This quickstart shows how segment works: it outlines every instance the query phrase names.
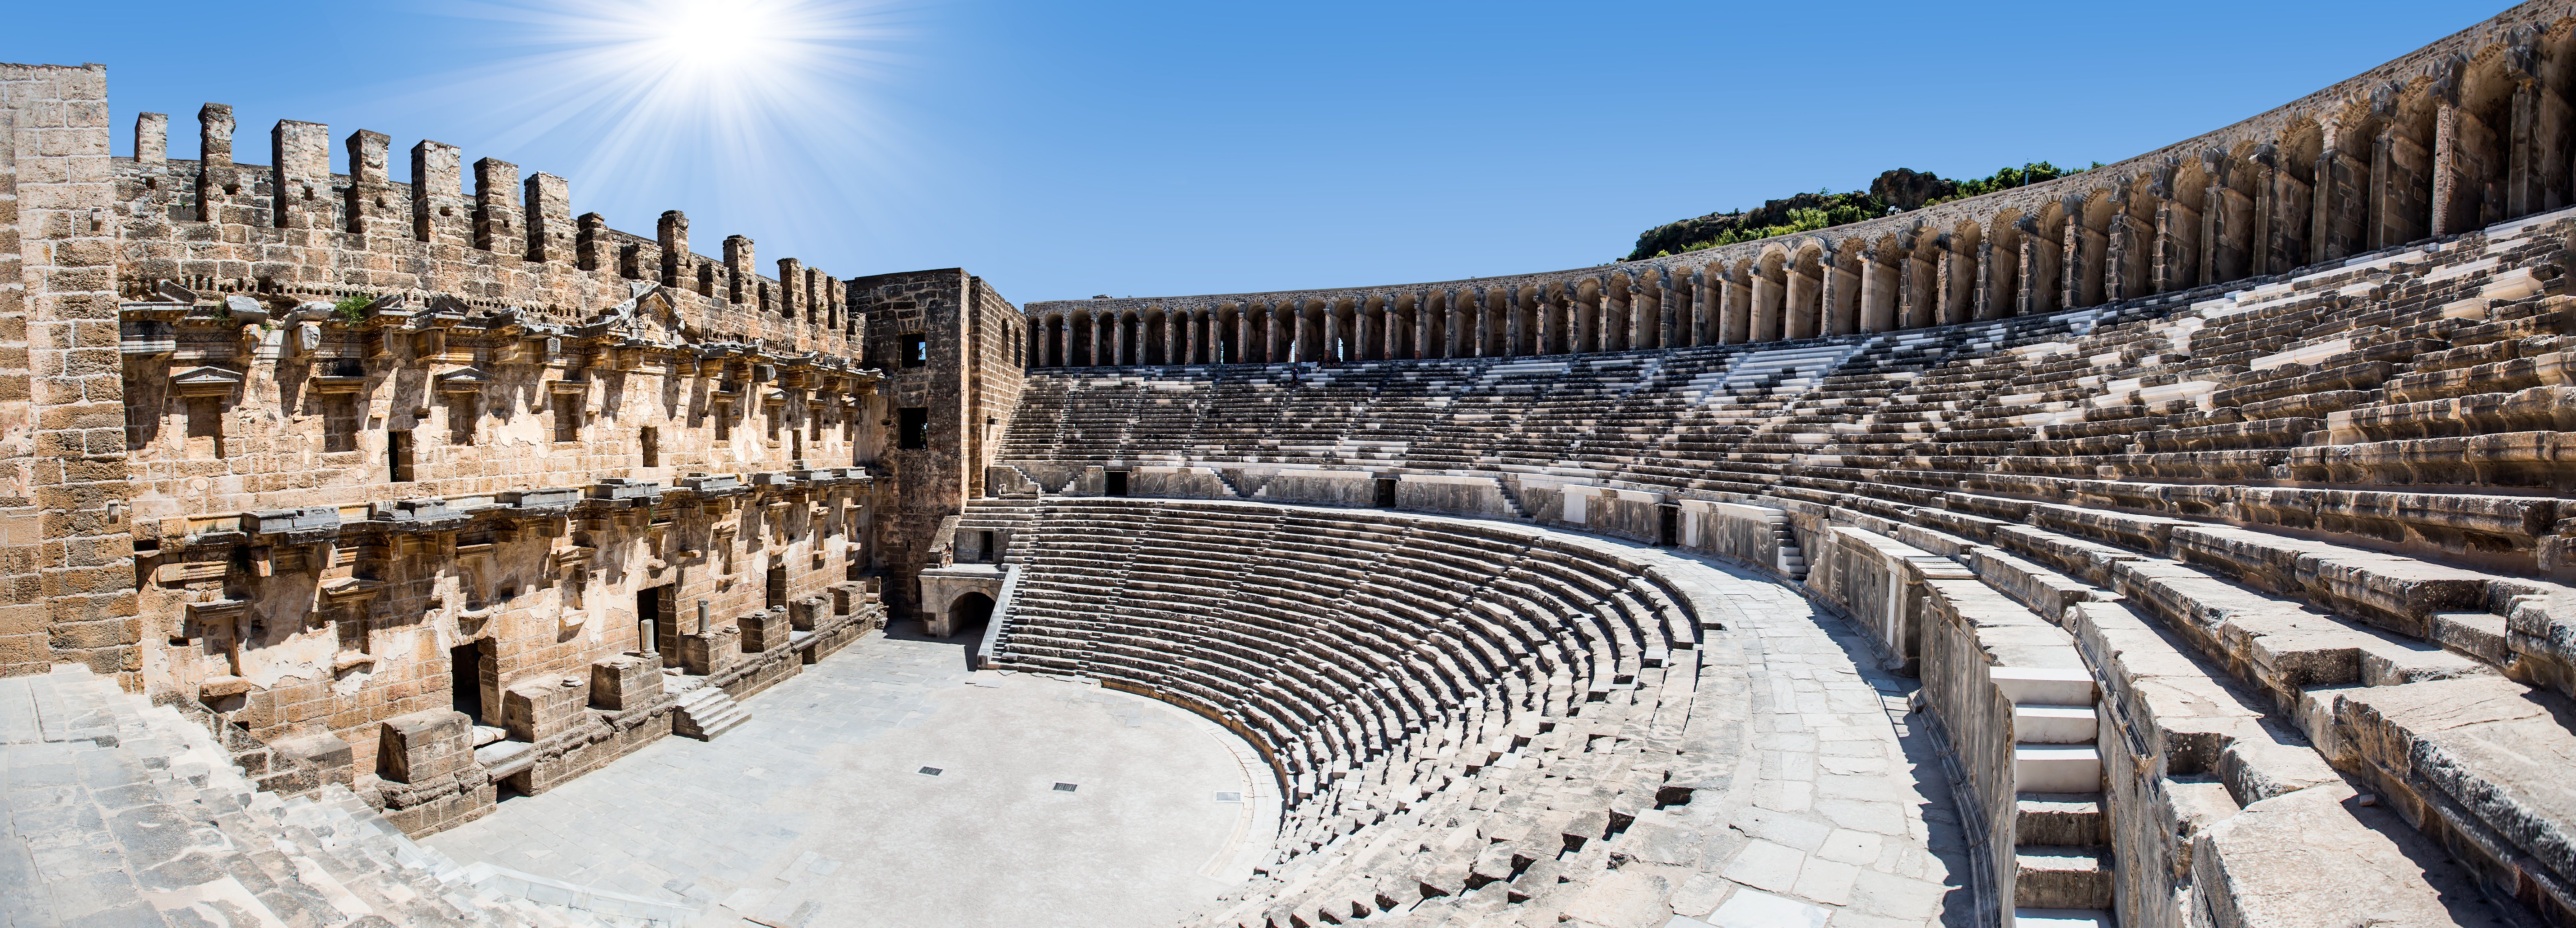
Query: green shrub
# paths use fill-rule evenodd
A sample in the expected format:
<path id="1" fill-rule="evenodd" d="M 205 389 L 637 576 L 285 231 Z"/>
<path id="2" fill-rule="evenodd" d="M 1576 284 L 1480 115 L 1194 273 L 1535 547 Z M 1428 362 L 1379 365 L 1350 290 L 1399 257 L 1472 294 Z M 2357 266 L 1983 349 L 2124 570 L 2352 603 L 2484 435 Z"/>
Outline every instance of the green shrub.
<path id="1" fill-rule="evenodd" d="M 1958 199 L 2067 176 L 2087 169 L 2061 169 L 2045 161 L 2004 168 L 1987 177 L 1960 181 L 1947 180 L 1931 174 L 1902 169 L 1885 172 L 1866 191 L 1801 193 L 1785 199 L 1769 201 L 1755 209 L 1713 213 L 1660 226 L 1641 234 L 1627 260 L 1660 257 L 1748 241 L 1839 226 Z"/>
<path id="2" fill-rule="evenodd" d="M 334 314 L 338 320 L 348 323 L 356 323 L 364 321 L 368 316 L 368 309 L 377 299 L 376 295 L 369 293 L 355 293 L 334 302 Z"/>

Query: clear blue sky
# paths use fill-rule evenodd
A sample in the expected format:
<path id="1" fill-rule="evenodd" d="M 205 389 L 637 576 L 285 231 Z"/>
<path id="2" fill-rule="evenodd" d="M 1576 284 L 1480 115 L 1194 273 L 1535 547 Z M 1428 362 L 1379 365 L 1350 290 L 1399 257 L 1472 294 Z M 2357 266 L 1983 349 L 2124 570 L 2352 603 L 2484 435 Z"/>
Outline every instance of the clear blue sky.
<path id="1" fill-rule="evenodd" d="M 408 146 L 422 137 L 571 178 L 576 211 L 603 211 L 616 228 L 649 234 L 661 209 L 688 211 L 697 252 L 718 253 L 724 234 L 754 236 L 762 262 L 793 255 L 841 276 L 964 265 L 1016 301 L 1400 283 L 1558 269 L 1616 259 L 1651 225 L 1811 189 L 1854 189 L 1893 166 L 1964 177 L 2043 158 L 2062 165 L 2119 159 L 2232 122 L 2371 67 L 2505 8 L 2496 2 L 1841 3 L 1088 3 L 970 0 L 895 5 L 769 0 L 779 21 L 856 27 L 783 56 L 761 36 L 725 36 L 740 4 L 653 0 L 694 20 L 682 33 L 745 43 L 746 61 L 685 72 L 650 92 L 620 78 L 669 57 L 667 44 L 594 45 L 588 20 L 556 15 L 628 0 L 472 4 L 344 1 L 211 8 L 200 2 L 26 3 L 0 38 L 0 61 L 108 64 L 120 155 L 135 111 L 170 112 L 173 157 L 194 157 L 197 105 L 212 100 L 237 107 L 237 161 L 267 163 L 267 127 L 286 117 L 393 135 L 398 179 L 408 179 Z M 684 84 L 718 79 L 721 99 Z"/>

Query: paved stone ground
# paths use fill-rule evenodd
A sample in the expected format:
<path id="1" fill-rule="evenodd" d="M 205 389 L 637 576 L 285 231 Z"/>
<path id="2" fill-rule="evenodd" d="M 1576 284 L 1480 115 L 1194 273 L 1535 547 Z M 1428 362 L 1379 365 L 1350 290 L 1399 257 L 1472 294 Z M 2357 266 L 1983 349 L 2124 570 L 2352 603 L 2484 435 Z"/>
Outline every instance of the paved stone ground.
<path id="1" fill-rule="evenodd" d="M 1714 877 L 1698 877 L 1672 898 L 1673 911 L 1725 928 L 1811 928 L 1828 923 L 1846 928 L 1969 924 L 1966 842 L 1942 766 L 1928 734 L 1911 725 L 1906 703 L 1917 682 L 1876 669 L 1870 642 L 1857 628 L 1816 608 L 1795 590 L 1718 562 L 1702 560 L 1736 581 L 1720 588 L 1732 610 L 1719 619 L 1746 644 L 1755 730 L 1754 789 L 1712 809 L 1693 803 L 1681 818 L 1711 830 L 1706 840 L 1737 846 Z"/>
<path id="2" fill-rule="evenodd" d="M 845 925 L 1171 925 L 1200 909 L 1266 850 L 1278 808 L 1272 785 L 1248 747 L 1200 718 L 1142 698 L 1034 676 L 969 675 L 959 643 L 872 636 L 748 703 L 755 720 L 711 744 L 672 738 L 543 796 L 513 799 L 491 816 L 424 842 L 451 855 L 656 898 L 686 897 L 710 907 L 705 924 Z M 1677 928 L 1880 928 L 1968 923 L 1965 844 L 1938 755 L 1905 708 L 1915 682 L 1875 669 L 1868 639 L 1784 586 L 1713 561 L 1729 610 L 1720 619 L 1746 648 L 1756 755 L 1743 760 L 1748 788 L 1667 811 L 1698 863 L 1669 899 Z M 1247 803 L 1216 803 L 1216 791 L 1243 791 Z M 1051 789 L 1058 780 L 1080 784 L 1069 796 Z"/>
<path id="3" fill-rule="evenodd" d="M 706 905 L 705 925 L 1021 926 L 1168 925 L 1198 909 L 1243 875 L 1276 828 L 1276 788 L 1246 768 L 1251 751 L 1213 724 L 1168 706 L 1093 686 L 1029 676 L 967 673 L 962 642 L 872 635 L 746 703 L 754 719 L 711 743 L 672 737 L 543 795 L 509 800 L 490 816 L 422 842 L 463 862 L 482 861 L 597 887 Z M 1246 801 L 1219 802 L 1220 792 L 1245 794 Z"/>

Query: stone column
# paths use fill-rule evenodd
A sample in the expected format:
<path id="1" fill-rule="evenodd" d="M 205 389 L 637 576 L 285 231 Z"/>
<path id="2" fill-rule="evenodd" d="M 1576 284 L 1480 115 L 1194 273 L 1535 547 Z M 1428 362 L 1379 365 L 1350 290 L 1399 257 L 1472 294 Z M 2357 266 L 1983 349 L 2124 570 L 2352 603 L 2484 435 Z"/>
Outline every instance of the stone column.
<path id="1" fill-rule="evenodd" d="M 1753 295 L 1748 283 L 1726 275 L 1721 282 L 1721 341 L 1726 344 L 1741 344 L 1751 341 L 1751 322 Z"/>
<path id="2" fill-rule="evenodd" d="M 2440 101 L 2436 113 L 2432 176 L 2432 213 L 2430 235 L 2440 236 L 2459 231 L 2475 218 L 2461 216 L 2455 201 L 2460 188 L 2458 122 L 2460 116 L 2456 102 L 2446 97 Z"/>

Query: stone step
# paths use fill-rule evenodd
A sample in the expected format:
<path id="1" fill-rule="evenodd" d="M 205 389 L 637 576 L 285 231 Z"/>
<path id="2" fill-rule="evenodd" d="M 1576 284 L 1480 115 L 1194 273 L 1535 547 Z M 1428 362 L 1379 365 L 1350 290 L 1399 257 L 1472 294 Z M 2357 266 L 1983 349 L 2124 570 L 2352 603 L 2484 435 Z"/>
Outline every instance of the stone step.
<path id="1" fill-rule="evenodd" d="M 2105 909 L 2112 904 L 2113 867 L 2107 847 L 2023 846 L 2016 848 L 2017 875 L 2014 886 L 2015 908 L 2061 909 Z"/>
<path id="2" fill-rule="evenodd" d="M 2090 745 L 2038 744 L 2022 743 L 2015 745 L 2013 758 L 2016 788 L 2023 792 L 2064 793 L 2097 793 L 2101 791 L 2101 762 L 2096 749 Z"/>
<path id="3" fill-rule="evenodd" d="M 2052 744 L 2090 744 L 2095 742 L 2099 724 L 2091 705 L 2055 705 L 2036 703 L 2016 703 L 2013 709 L 2014 733 L 2016 742 Z"/>
<path id="4" fill-rule="evenodd" d="M 2055 793 L 2023 792 L 2016 795 L 2015 840 L 2016 845 L 2061 846 L 2095 846 L 2110 842 L 2109 820 L 2103 809 L 2102 795 L 2097 793 Z"/>
<path id="5" fill-rule="evenodd" d="M 720 688 L 709 685 L 700 685 L 683 693 L 675 706 L 674 733 L 704 741 L 710 741 L 748 721 L 749 713 Z"/>

